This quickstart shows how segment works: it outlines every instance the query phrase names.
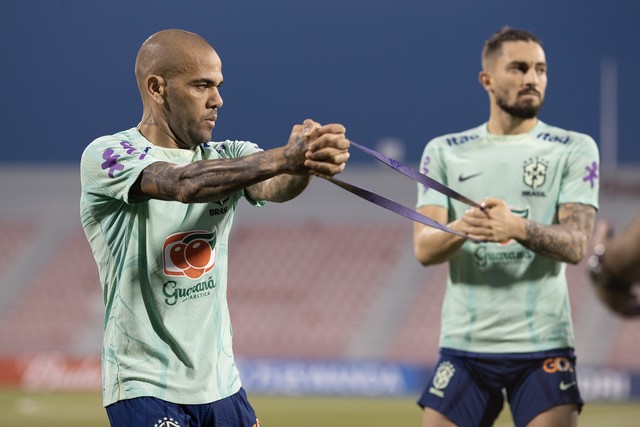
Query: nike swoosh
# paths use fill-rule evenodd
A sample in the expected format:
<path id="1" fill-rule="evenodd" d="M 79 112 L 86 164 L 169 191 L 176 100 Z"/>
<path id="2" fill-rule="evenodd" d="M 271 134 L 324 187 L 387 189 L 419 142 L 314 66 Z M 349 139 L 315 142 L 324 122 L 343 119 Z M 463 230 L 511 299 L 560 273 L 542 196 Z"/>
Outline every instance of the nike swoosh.
<path id="1" fill-rule="evenodd" d="M 470 179 L 480 175 L 484 172 L 478 172 L 480 173 L 471 174 L 473 175 L 463 176 L 461 173 L 459 176 L 459 182 L 463 182 Z"/>
<path id="2" fill-rule="evenodd" d="M 576 386 L 576 382 L 565 383 L 562 380 L 559 386 L 560 390 L 565 391 L 574 386 L 575 384 Z"/>

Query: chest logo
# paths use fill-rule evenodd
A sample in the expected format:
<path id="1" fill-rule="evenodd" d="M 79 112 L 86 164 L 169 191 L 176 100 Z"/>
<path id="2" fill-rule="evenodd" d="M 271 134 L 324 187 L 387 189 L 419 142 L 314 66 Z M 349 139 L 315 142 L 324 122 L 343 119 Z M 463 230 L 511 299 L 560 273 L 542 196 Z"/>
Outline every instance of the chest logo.
<path id="1" fill-rule="evenodd" d="M 463 182 L 476 177 L 483 174 L 483 172 L 479 172 L 474 174 L 466 175 L 466 176 L 462 174 L 459 175 L 458 180 L 459 182 Z"/>
<path id="2" fill-rule="evenodd" d="M 546 179 L 548 164 L 545 160 L 538 158 L 533 158 L 524 162 L 523 176 L 523 180 L 526 185 L 534 190 L 538 189 L 540 187 L 545 183 Z"/>
<path id="3" fill-rule="evenodd" d="M 216 231 L 208 231 L 198 230 L 187 232 L 177 233 L 170 236 L 166 239 L 163 245 L 163 270 L 165 275 L 170 276 L 187 277 L 193 279 L 198 279 L 214 268 L 216 260 L 216 242 L 217 240 Z"/>

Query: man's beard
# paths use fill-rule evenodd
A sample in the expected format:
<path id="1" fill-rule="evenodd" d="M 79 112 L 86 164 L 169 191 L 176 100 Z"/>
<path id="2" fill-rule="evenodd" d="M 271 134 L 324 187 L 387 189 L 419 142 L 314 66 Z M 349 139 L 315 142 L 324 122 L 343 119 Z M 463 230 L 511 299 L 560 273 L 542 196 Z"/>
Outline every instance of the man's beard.
<path id="1" fill-rule="evenodd" d="M 528 119 L 535 118 L 543 103 L 542 99 L 539 105 L 530 104 L 526 105 L 519 105 L 517 104 L 509 105 L 504 99 L 497 97 L 496 100 L 497 105 L 504 111 L 512 116 L 523 119 Z"/>

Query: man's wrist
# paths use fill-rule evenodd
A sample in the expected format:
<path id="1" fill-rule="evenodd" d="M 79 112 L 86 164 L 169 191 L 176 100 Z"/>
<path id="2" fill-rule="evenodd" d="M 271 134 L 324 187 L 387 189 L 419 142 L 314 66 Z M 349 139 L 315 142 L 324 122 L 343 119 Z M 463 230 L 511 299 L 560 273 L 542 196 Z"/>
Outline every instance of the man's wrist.
<path id="1" fill-rule="evenodd" d="M 527 238 L 527 224 L 528 220 L 522 217 L 518 216 L 516 216 L 516 232 L 513 237 L 513 238 L 519 242 L 525 241 Z"/>

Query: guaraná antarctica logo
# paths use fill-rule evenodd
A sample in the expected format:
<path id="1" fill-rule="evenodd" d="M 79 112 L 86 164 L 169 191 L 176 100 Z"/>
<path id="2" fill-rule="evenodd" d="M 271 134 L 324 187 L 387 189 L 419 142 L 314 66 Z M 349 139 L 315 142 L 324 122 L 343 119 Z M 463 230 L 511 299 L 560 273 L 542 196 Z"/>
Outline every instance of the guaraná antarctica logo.
<path id="1" fill-rule="evenodd" d="M 212 231 L 204 231 L 200 230 L 173 234 L 166 239 L 163 245 L 163 270 L 165 275 L 176 277 L 187 277 L 191 279 L 199 279 L 214 268 L 216 260 L 216 230 Z"/>
<path id="2" fill-rule="evenodd" d="M 163 246 L 163 270 L 165 275 L 175 277 L 186 277 L 190 279 L 200 279 L 214 268 L 216 261 L 216 240 L 217 232 L 213 231 L 204 231 L 200 230 L 173 234 L 166 239 Z M 178 286 L 177 282 L 173 280 L 164 283 L 162 291 L 165 297 L 165 303 L 170 306 L 174 306 L 177 302 L 207 297 L 216 286 L 214 279 L 210 276 L 195 284 L 191 284 L 186 288 Z"/>

